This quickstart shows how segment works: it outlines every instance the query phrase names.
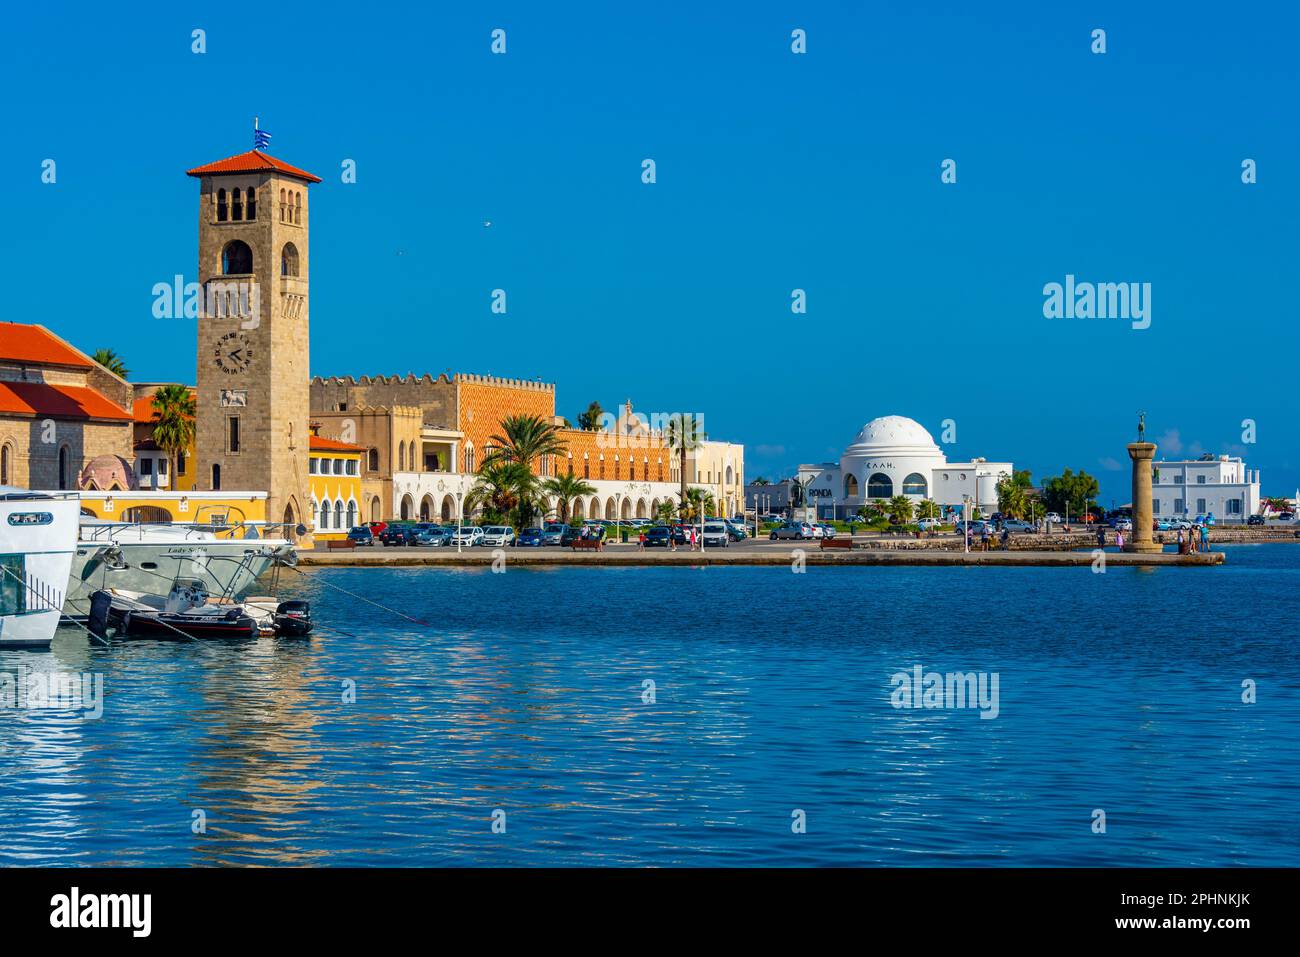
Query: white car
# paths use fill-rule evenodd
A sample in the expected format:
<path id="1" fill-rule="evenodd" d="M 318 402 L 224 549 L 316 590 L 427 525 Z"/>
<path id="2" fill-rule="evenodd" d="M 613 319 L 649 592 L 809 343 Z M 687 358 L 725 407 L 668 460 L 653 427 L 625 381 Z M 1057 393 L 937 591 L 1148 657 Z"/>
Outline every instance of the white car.
<path id="1" fill-rule="evenodd" d="M 729 537 L 726 524 L 721 522 L 707 523 L 703 526 L 701 537 L 704 547 L 727 547 L 729 543 Z"/>
<path id="2" fill-rule="evenodd" d="M 483 536 L 483 529 L 476 526 L 462 526 L 459 530 L 454 533 L 451 540 L 451 545 L 475 545 L 479 543 Z"/>
<path id="3" fill-rule="evenodd" d="M 1052 512 L 1048 512 L 1044 518 L 1044 522 L 1051 524 L 1063 524 L 1061 517 L 1058 513 Z"/>
<path id="4" fill-rule="evenodd" d="M 937 518 L 922 518 L 917 521 L 918 528 L 923 531 L 927 531 L 939 528 L 943 524 L 941 520 Z"/>
<path id="5" fill-rule="evenodd" d="M 482 529 L 477 545 L 488 547 L 501 547 L 513 545 L 516 537 L 513 527 L 507 526 L 490 526 Z"/>

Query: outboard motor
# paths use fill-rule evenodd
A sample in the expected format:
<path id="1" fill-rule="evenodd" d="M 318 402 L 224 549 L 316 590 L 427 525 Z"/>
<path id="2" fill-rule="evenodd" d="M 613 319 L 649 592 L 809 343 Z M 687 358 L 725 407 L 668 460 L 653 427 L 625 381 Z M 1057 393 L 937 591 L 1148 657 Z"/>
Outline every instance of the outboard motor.
<path id="1" fill-rule="evenodd" d="M 310 614 L 309 603 L 304 600 L 288 600 L 280 603 L 277 607 L 274 620 L 277 633 L 282 636 L 291 637 L 305 637 L 312 631 L 312 625 Z"/>

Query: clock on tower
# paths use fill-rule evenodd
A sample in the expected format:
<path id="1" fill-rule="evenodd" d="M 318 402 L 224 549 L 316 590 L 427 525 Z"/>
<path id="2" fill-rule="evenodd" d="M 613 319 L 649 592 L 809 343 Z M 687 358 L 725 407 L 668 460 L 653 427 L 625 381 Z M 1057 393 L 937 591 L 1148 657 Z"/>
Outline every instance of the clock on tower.
<path id="1" fill-rule="evenodd" d="M 198 321 L 197 369 L 196 478 L 199 490 L 263 490 L 268 493 L 267 520 L 284 522 L 289 538 L 310 509 L 308 469 L 309 417 L 309 224 L 308 187 L 321 179 L 256 149 L 186 171 L 200 180 L 198 279 L 205 297 Z"/>

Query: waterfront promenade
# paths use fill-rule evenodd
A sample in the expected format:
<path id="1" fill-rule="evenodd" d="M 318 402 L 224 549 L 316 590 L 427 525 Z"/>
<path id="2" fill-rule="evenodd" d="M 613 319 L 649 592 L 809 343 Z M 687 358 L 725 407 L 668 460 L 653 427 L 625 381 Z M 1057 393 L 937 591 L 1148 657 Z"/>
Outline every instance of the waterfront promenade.
<path id="1" fill-rule="evenodd" d="M 469 567 L 492 566 L 497 559 L 494 553 L 503 553 L 506 566 L 739 566 L 746 565 L 791 566 L 800 561 L 807 566 L 1034 566 L 1089 567 L 1095 561 L 1092 551 L 1033 550 L 1023 549 L 964 552 L 960 550 L 935 548 L 865 548 L 822 550 L 814 542 L 797 547 L 787 542 L 760 542 L 701 551 L 639 550 L 635 544 L 611 544 L 601 551 L 572 551 L 566 548 L 467 548 L 460 552 L 444 548 L 360 549 L 349 551 L 305 551 L 300 554 L 299 566 L 388 567 L 417 566 Z M 1214 566 L 1226 561 L 1221 550 L 1184 556 L 1173 552 L 1149 554 L 1106 551 L 1106 566 Z"/>

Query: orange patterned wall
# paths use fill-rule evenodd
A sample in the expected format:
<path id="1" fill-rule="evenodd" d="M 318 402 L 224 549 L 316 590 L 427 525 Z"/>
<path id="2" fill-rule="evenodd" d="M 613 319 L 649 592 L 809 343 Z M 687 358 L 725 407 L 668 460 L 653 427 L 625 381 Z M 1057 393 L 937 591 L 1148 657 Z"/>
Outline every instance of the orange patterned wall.
<path id="1" fill-rule="evenodd" d="M 458 429 L 465 434 L 465 449 L 461 453 L 460 468 L 466 470 L 465 454 L 472 442 L 475 469 L 482 464 L 490 436 L 502 432 L 501 421 L 511 415 L 538 415 L 549 421 L 554 415 L 554 388 L 551 384 L 536 383 L 525 380 L 506 380 L 458 374 L 455 379 L 457 389 Z"/>
<path id="2" fill-rule="evenodd" d="M 633 478 L 637 481 L 669 481 L 670 455 L 662 440 L 657 438 L 639 438 L 630 440 L 628 445 L 620 445 L 618 436 L 608 433 L 565 429 L 559 434 L 572 456 L 573 474 L 579 478 L 618 480 Z M 556 473 L 567 471 L 567 460 L 561 460 L 557 465 Z M 634 475 L 629 475 L 629 463 L 634 467 Z M 586 466 L 590 473 L 584 469 L 584 453 Z M 603 475 L 601 458 L 603 454 Z"/>

